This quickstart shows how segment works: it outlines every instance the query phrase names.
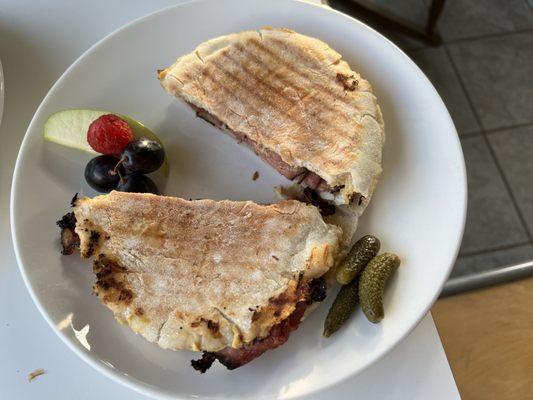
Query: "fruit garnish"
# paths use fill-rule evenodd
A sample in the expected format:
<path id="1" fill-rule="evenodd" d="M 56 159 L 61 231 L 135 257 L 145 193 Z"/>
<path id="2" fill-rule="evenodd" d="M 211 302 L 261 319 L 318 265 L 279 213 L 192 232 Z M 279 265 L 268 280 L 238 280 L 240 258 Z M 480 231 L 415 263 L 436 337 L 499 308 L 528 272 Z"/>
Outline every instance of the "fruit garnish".
<path id="1" fill-rule="evenodd" d="M 161 145 L 156 141 L 146 138 L 139 138 L 130 142 L 124 149 L 121 156 L 121 163 L 127 170 L 132 172 L 147 173 L 153 172 L 160 168 L 164 161 L 165 157 L 165 153 Z"/>
<path id="2" fill-rule="evenodd" d="M 124 176 L 120 179 L 116 189 L 119 191 L 127 192 L 142 193 L 151 193 L 159 195 L 160 193 L 155 183 L 148 177 L 140 173 L 135 172 Z"/>
<path id="3" fill-rule="evenodd" d="M 88 184 L 96 191 L 104 193 L 108 192 L 116 188 L 119 182 L 120 175 L 116 168 L 119 159 L 113 156 L 107 155 L 101 155 L 90 160 L 85 169 L 85 178 Z"/>
<path id="4" fill-rule="evenodd" d="M 87 134 L 90 124 L 101 116 L 108 114 L 113 114 L 118 116 L 127 122 L 132 131 L 134 137 L 146 137 L 156 141 L 161 144 L 161 140 L 149 129 L 141 123 L 127 116 L 106 111 L 83 109 L 69 109 L 56 112 L 49 117 L 44 125 L 44 138 L 49 141 L 66 146 L 91 153 L 96 153 L 91 147 L 87 141 Z"/>
<path id="5" fill-rule="evenodd" d="M 90 124 L 87 133 L 87 141 L 93 150 L 99 153 L 109 155 L 114 155 L 118 156 L 133 139 L 133 134 L 129 125 L 125 120 L 114 114 L 106 114 L 99 117 Z"/>
<path id="6" fill-rule="evenodd" d="M 49 117 L 44 125 L 44 136 L 45 140 L 87 152 L 92 154 L 96 154 L 87 141 L 89 127 L 94 121 L 103 116 L 109 114 L 115 115 L 127 122 L 133 134 L 134 139 L 142 137 L 150 139 L 155 141 L 163 147 L 161 140 L 149 129 L 141 123 L 127 116 L 98 110 L 82 109 L 69 109 L 56 112 Z M 166 158 L 160 171 L 164 177 L 168 176 L 168 165 Z"/>

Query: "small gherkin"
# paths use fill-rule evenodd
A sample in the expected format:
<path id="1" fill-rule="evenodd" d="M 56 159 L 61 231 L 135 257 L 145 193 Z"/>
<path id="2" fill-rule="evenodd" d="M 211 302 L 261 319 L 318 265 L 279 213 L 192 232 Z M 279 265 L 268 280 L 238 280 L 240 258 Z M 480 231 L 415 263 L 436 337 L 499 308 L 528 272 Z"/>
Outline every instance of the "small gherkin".
<path id="1" fill-rule="evenodd" d="M 400 266 L 400 260 L 397 255 L 390 253 L 383 253 L 373 258 L 368 264 L 360 275 L 359 284 L 359 299 L 362 310 L 369 321 L 373 323 L 378 323 L 384 318 L 383 299 L 383 293 L 386 283 L 395 270 Z"/>
<path id="2" fill-rule="evenodd" d="M 336 332 L 349 318 L 355 309 L 358 301 L 358 293 L 359 279 L 357 277 L 347 285 L 342 286 L 335 299 L 328 313 L 324 323 L 324 328 L 323 335 L 327 337 Z"/>
<path id="3" fill-rule="evenodd" d="M 380 241 L 375 236 L 367 235 L 357 241 L 341 264 L 337 267 L 336 274 L 336 280 L 341 284 L 345 285 L 349 283 L 359 274 L 372 258 L 378 254 L 380 247 Z"/>

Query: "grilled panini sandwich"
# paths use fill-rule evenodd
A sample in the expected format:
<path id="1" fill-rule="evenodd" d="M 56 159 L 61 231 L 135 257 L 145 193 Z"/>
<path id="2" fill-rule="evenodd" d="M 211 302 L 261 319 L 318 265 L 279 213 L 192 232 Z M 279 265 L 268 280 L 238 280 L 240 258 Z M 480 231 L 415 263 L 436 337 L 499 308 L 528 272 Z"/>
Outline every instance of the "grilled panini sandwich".
<path id="1" fill-rule="evenodd" d="M 194 368 L 205 371 L 216 358 L 230 369 L 241 366 L 268 350 L 284 343 L 292 330 L 297 328 L 304 313 L 313 301 L 321 301 L 325 295 L 324 274 L 334 265 L 339 249 L 340 229 L 324 222 L 316 207 L 292 200 L 270 205 L 260 205 L 250 202 L 201 200 L 189 201 L 178 198 L 115 191 L 95 198 L 81 198 L 73 200 L 73 211 L 60 221 L 64 248 L 67 254 L 78 246 L 82 258 L 93 258 L 96 277 L 94 292 L 113 313 L 118 321 L 165 349 L 185 349 L 205 352 L 201 360 L 193 362 Z"/>
<path id="2" fill-rule="evenodd" d="M 322 41 L 285 29 L 264 28 L 257 31 L 246 31 L 216 38 L 201 44 L 191 53 L 178 58 L 174 64 L 158 73 L 158 77 L 164 89 L 169 93 L 184 100 L 203 118 L 231 134 L 240 142 L 246 143 L 265 161 L 287 178 L 303 185 L 308 199 L 321 199 L 338 206 L 351 207 L 355 218 L 361 213 L 371 197 L 381 172 L 382 147 L 384 143 L 384 129 L 382 115 L 369 83 L 349 67 L 339 54 Z"/>

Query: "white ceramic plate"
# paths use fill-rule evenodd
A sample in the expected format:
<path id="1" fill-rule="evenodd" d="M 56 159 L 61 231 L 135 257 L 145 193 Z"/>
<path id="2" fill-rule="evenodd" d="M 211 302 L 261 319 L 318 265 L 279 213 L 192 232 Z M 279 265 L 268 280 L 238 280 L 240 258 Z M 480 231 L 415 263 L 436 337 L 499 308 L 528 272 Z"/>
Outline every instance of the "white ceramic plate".
<path id="1" fill-rule="evenodd" d="M 292 398 L 315 392 L 359 372 L 387 352 L 415 327 L 437 296 L 455 260 L 464 224 L 466 187 L 464 163 L 458 137 L 448 113 L 436 91 L 415 64 L 393 44 L 363 24 L 327 8 L 296 1 L 270 0 L 214 0 L 189 3 L 158 12 L 127 25 L 94 46 L 69 68 L 49 92 L 33 118 L 23 142 L 15 170 L 12 197 L 12 229 L 17 258 L 26 284 L 42 314 L 63 340 L 88 363 L 109 376 L 137 390 L 155 396 L 193 398 Z M 385 293 L 386 317 L 380 325 L 371 325 L 358 310 L 347 327 L 328 340 L 321 336 L 323 320 L 330 301 L 309 317 L 282 348 L 267 353 L 242 369 L 227 371 L 218 365 L 203 376 L 190 369 L 189 362 L 197 353 L 163 351 L 116 323 L 108 310 L 91 295 L 92 276 L 90 263 L 59 254 L 58 230 L 54 222 L 66 212 L 73 193 L 94 194 L 84 183 L 83 170 L 89 156 L 42 140 L 43 123 L 50 114 L 64 108 L 99 108 L 133 116 L 149 125 L 164 140 L 172 167 L 166 193 L 187 198 L 248 199 L 264 202 L 275 200 L 271 188 L 284 180 L 244 147 L 198 118 L 185 105 L 172 99 L 160 88 L 155 71 L 173 62 L 177 56 L 190 51 L 200 42 L 223 34 L 267 25 L 287 27 L 321 39 L 343 54 L 352 66 L 372 83 L 384 113 L 387 138 L 384 156 L 384 173 L 372 202 L 361 220 L 359 234 L 372 233 L 382 238 L 382 249 L 400 253 L 403 263 Z M 253 182 L 250 175 L 259 170 L 261 179 Z"/>

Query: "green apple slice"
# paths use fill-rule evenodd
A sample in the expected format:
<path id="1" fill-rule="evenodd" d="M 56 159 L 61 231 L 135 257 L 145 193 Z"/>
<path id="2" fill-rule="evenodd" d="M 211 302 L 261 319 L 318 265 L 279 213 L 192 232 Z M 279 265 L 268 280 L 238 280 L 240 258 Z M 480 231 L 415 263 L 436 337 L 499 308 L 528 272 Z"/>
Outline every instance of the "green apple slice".
<path id="1" fill-rule="evenodd" d="M 90 146 L 87 141 L 87 132 L 90 124 L 99 117 L 106 114 L 114 114 L 109 112 L 105 111 L 84 109 L 70 109 L 57 112 L 51 115 L 44 124 L 44 138 L 49 141 L 80 150 L 95 154 L 96 153 Z M 154 133 L 141 123 L 129 117 L 119 114 L 115 114 L 124 119 L 130 126 L 135 137 L 146 137 L 161 142 L 159 138 Z"/>
<path id="2" fill-rule="evenodd" d="M 129 125 L 132 130 L 134 137 L 146 137 L 156 141 L 163 145 L 160 139 L 149 129 L 141 123 L 127 116 L 122 115 L 106 111 L 85 109 L 69 109 L 56 112 L 49 117 L 44 125 L 44 136 L 45 140 L 93 154 L 97 154 L 90 146 L 87 141 L 87 134 L 89 126 L 92 122 L 101 116 L 107 114 L 114 114 L 125 120 Z M 165 161 L 162 167 L 163 175 L 168 176 L 168 164 L 165 156 Z"/>

